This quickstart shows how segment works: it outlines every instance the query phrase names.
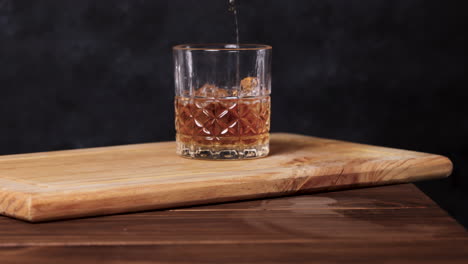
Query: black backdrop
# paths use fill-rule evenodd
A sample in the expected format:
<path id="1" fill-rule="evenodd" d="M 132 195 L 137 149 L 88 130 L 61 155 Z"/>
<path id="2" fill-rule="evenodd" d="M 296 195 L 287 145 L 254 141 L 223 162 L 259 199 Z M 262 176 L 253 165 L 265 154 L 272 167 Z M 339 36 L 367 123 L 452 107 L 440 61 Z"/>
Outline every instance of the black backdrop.
<path id="1" fill-rule="evenodd" d="M 239 7 L 241 42 L 269 44 L 273 46 L 273 101 L 272 130 L 305 134 L 442 154 L 451 158 L 455 165 L 454 176 L 442 180 L 424 182 L 417 185 L 466 226 L 468 222 L 468 138 L 466 52 L 467 42 L 465 38 L 467 19 L 459 1 L 401 0 L 296 0 L 292 1 L 258 0 L 241 0 Z M 173 84 L 171 46 L 182 43 L 233 42 L 233 18 L 227 10 L 227 0 L 84 0 L 28 1 L 0 0 L 0 154 L 8 154 L 168 140 L 173 140 Z"/>

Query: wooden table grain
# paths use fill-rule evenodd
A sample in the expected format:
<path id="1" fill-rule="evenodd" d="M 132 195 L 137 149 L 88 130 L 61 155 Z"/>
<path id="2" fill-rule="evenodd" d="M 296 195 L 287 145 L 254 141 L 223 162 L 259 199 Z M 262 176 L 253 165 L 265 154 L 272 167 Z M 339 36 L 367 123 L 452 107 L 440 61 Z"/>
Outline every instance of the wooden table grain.
<path id="1" fill-rule="evenodd" d="M 156 211 L 32 224 L 0 216 L 0 263 L 171 263 L 378 263 L 468 263 L 468 232 L 412 184 L 397 185 L 259 200 Z"/>

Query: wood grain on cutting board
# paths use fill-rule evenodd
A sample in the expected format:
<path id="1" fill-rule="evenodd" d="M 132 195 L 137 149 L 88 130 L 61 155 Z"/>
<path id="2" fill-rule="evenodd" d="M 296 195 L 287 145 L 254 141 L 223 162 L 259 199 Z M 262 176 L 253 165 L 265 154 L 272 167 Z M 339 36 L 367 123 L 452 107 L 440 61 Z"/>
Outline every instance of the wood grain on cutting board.
<path id="1" fill-rule="evenodd" d="M 0 156 L 0 213 L 29 221 L 41 221 L 165 208 L 255 198 L 269 197 L 316 191 L 407 182 L 448 176 L 453 168 L 451 162 L 443 156 L 298 135 L 281 133 L 271 135 L 271 155 L 262 159 L 237 161 L 210 161 L 185 159 L 175 155 L 175 142 L 165 142 L 41 153 Z"/>

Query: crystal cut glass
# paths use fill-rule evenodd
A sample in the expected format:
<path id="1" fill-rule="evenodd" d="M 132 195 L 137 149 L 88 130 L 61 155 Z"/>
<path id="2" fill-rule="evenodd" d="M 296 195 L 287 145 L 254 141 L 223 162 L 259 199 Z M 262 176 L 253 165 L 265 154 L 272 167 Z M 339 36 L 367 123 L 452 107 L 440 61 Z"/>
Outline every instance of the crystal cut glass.
<path id="1" fill-rule="evenodd" d="M 269 149 L 271 75 L 271 46 L 261 45 L 207 44 L 209 45 L 179 45 L 174 47 L 175 83 L 176 92 L 175 103 L 175 117 L 177 153 L 184 157 L 204 159 L 233 159 L 233 160 L 263 157 L 268 155 Z"/>

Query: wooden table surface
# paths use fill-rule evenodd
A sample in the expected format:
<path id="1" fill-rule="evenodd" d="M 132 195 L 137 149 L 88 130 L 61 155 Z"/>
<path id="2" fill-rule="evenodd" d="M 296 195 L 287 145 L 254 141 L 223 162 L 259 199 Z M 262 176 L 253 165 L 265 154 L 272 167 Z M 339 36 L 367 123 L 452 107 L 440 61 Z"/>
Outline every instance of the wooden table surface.
<path id="1" fill-rule="evenodd" d="M 33 224 L 0 216 L 0 263 L 9 263 L 170 263 L 339 263 L 468 263 L 468 232 L 412 184 L 398 185 L 260 200 L 129 214 Z"/>

